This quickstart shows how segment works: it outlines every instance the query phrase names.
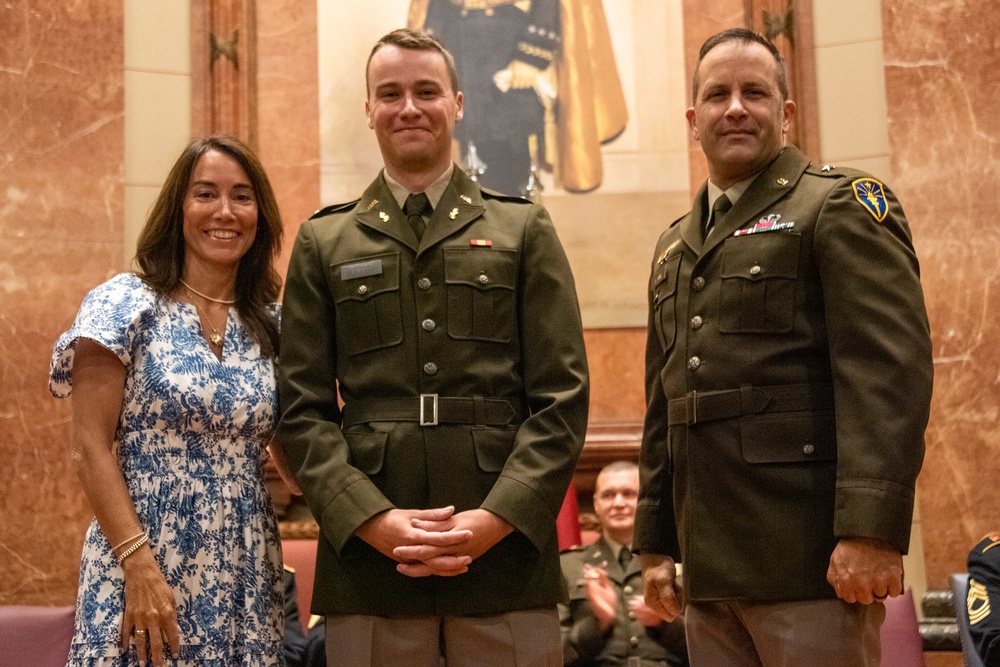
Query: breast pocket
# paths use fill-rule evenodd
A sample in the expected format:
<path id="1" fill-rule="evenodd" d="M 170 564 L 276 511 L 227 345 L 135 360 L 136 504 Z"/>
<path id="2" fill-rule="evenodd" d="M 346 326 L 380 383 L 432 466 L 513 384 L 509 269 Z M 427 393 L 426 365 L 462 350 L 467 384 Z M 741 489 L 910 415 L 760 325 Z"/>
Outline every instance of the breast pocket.
<path id="1" fill-rule="evenodd" d="M 399 344 L 402 340 L 399 265 L 398 253 L 380 255 L 355 259 L 348 262 L 331 265 L 330 269 L 337 312 L 337 337 L 342 349 L 350 356 Z"/>
<path id="2" fill-rule="evenodd" d="M 655 329 L 665 352 L 673 347 L 676 335 L 676 299 L 678 279 L 682 255 L 678 253 L 661 264 L 657 265 L 651 277 L 650 286 L 654 314 L 653 318 Z"/>
<path id="3" fill-rule="evenodd" d="M 723 265 L 721 286 L 720 329 L 721 333 L 783 333 L 791 330 L 794 319 L 794 296 L 800 256 L 801 234 L 793 232 L 769 232 L 727 239 L 723 249 Z"/>
<path id="4" fill-rule="evenodd" d="M 447 331 L 452 338 L 503 343 L 509 343 L 514 336 L 516 321 L 515 299 L 517 282 L 518 254 L 515 250 L 487 249 L 445 248 L 444 253 L 445 280 L 447 295 Z"/>

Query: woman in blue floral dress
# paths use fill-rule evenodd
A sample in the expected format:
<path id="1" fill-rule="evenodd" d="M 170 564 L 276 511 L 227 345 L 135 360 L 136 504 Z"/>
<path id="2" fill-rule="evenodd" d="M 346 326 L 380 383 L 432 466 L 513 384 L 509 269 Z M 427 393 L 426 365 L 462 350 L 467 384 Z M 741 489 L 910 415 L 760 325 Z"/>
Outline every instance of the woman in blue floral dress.
<path id="1" fill-rule="evenodd" d="M 280 543 L 270 498 L 263 483 L 263 466 L 276 423 L 274 361 L 277 350 L 279 277 L 272 266 L 283 232 L 274 194 L 261 165 L 249 148 L 233 138 L 214 137 L 190 143 L 173 167 L 138 241 L 137 272 L 118 275 L 87 294 L 72 328 L 55 343 L 49 389 L 60 398 L 73 394 L 73 458 L 82 484 L 96 517 L 87 533 L 83 550 L 75 627 L 69 665 L 116 667 L 141 664 L 197 666 L 281 665 L 283 591 Z"/>

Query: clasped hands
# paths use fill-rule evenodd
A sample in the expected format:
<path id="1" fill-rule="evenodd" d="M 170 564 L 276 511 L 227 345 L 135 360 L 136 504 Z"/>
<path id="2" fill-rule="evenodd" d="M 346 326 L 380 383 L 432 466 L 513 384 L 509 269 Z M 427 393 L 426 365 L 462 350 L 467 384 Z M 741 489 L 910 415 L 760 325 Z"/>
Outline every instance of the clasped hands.
<path id="1" fill-rule="evenodd" d="M 591 609 L 598 621 L 598 625 L 602 632 L 607 630 L 614 625 L 617 616 L 618 594 L 614 584 L 610 579 L 604 564 L 597 566 L 584 563 L 582 573 L 582 582 L 585 587 Z M 657 613 L 645 604 L 642 595 L 637 594 L 628 599 L 627 604 L 630 615 L 644 625 L 648 627 L 654 627 L 660 624 L 661 620 Z"/>
<path id="2" fill-rule="evenodd" d="M 456 513 L 453 506 L 421 510 L 390 509 L 374 516 L 360 526 L 356 532 L 357 536 L 388 557 L 398 562 L 397 571 L 409 577 L 442 576 L 455 576 L 465 573 L 472 562 L 514 530 L 511 524 L 488 510 L 476 509 Z"/>

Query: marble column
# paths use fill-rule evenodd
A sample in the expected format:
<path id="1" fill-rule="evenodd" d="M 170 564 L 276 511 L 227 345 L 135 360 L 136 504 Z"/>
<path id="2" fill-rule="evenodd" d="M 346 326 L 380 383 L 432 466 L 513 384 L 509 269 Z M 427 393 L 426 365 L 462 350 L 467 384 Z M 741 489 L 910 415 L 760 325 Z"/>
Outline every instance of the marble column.
<path id="1" fill-rule="evenodd" d="M 996 47 L 1000 29 L 1000 18 L 993 0 L 967 0 L 929 4 L 920 0 L 882 0 L 888 126 L 895 190 L 906 206 L 922 268 L 922 277 L 933 336 L 936 376 L 924 466 L 918 484 L 929 588 L 946 588 L 948 574 L 965 570 L 967 552 L 986 532 L 1000 528 L 1000 331 L 997 325 L 1000 308 L 1000 231 L 995 220 L 1000 204 L 1000 118 L 996 113 L 1000 83 L 1000 52 Z"/>
<path id="2" fill-rule="evenodd" d="M 56 3 L 37 0 L 11 0 L 0 6 L 0 463 L 0 604 L 70 604 L 74 600 L 81 544 L 86 525 L 92 515 L 76 479 L 71 460 L 70 403 L 52 398 L 46 387 L 49 360 L 55 338 L 69 327 L 86 290 L 113 275 L 122 263 L 124 130 L 123 3 L 103 0 L 80 3 Z"/>

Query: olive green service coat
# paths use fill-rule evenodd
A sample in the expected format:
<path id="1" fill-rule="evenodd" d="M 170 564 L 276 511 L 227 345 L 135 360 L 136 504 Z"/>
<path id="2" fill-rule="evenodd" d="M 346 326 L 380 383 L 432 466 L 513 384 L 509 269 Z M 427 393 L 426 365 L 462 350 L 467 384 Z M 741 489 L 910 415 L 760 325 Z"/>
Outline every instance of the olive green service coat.
<path id="1" fill-rule="evenodd" d="M 301 226 L 291 258 L 285 291 L 279 377 L 282 412 L 280 435 L 296 477 L 321 528 L 312 612 L 323 614 L 428 615 L 490 614 L 554 605 L 562 596 L 555 521 L 584 440 L 588 407 L 588 375 L 579 310 L 570 267 L 545 209 L 528 201 L 482 191 L 457 168 L 418 243 L 380 174 L 357 203 L 326 209 Z M 383 510 L 450 506 L 460 511 L 484 507 L 513 524 L 515 531 L 471 564 L 469 572 L 455 577 L 410 578 L 396 572 L 394 562 L 353 535 L 360 524 Z M 440 395 L 440 424 L 422 426 L 416 421 L 419 394 Z M 470 423 L 457 423 L 447 415 L 460 409 Z M 433 421 L 433 399 L 425 399 L 425 420 Z M 337 383 L 345 408 L 338 408 Z"/>
<path id="2" fill-rule="evenodd" d="M 759 601 L 832 598 L 836 595 L 825 579 L 830 557 L 839 536 L 864 536 L 882 539 L 907 552 L 915 481 L 921 466 L 933 375 L 929 329 L 910 232 L 900 205 L 888 188 L 856 170 L 811 167 L 800 151 L 787 147 L 754 181 L 703 245 L 700 227 L 706 212 L 706 187 L 702 188 L 690 213 L 670 226 L 657 243 L 649 289 L 650 319 L 646 358 L 647 410 L 641 454 L 641 490 L 636 525 L 636 549 L 683 559 L 686 596 L 692 600 L 746 599 Z"/>

